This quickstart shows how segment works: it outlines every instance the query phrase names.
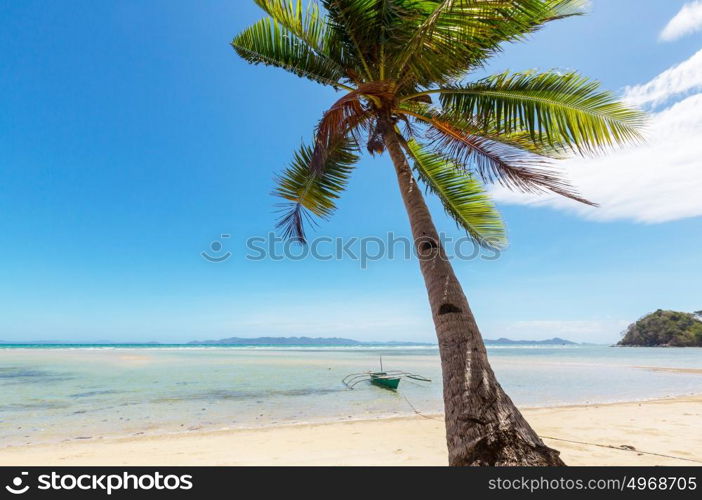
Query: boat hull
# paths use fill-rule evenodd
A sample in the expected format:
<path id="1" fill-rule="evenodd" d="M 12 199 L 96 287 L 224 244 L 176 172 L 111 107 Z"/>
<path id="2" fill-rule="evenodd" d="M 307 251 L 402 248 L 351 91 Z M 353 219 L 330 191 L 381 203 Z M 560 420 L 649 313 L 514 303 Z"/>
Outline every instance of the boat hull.
<path id="1" fill-rule="evenodd" d="M 389 377 L 386 373 L 381 372 L 371 374 L 371 383 L 377 386 L 388 389 L 395 390 L 399 387 L 400 378 L 396 377 Z"/>

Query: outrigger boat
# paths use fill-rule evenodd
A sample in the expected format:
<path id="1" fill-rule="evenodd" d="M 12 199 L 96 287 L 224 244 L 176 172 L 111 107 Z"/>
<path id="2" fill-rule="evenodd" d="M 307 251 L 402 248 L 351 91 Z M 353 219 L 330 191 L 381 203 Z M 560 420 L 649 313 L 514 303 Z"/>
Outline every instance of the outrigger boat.
<path id="1" fill-rule="evenodd" d="M 351 374 L 345 377 L 342 381 L 349 389 L 353 389 L 359 383 L 368 381 L 372 384 L 386 389 L 397 390 L 401 379 L 405 378 L 423 382 L 431 382 L 431 379 L 425 377 L 420 375 L 402 371 L 387 371 L 383 370 L 382 357 L 380 359 L 380 371 L 375 372 L 371 371 Z"/>

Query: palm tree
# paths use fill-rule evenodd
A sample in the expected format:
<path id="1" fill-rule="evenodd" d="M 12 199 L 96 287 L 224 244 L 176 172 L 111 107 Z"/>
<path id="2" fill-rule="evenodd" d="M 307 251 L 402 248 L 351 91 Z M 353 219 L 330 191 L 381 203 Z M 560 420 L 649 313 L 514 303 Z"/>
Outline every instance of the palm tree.
<path id="1" fill-rule="evenodd" d="M 316 217 L 330 217 L 364 146 L 373 155 L 387 150 L 395 168 L 426 286 L 439 345 L 443 376 L 447 443 L 450 465 L 563 465 L 558 452 L 545 445 L 499 385 L 490 366 L 483 340 L 466 298 L 450 264 L 414 174 L 442 203 L 447 213 L 480 246 L 502 249 L 506 242 L 504 226 L 483 185 L 496 183 L 523 192 L 552 192 L 590 205 L 562 178 L 553 161 L 575 154 L 591 154 L 638 138 L 643 115 L 620 104 L 611 93 L 600 90 L 599 84 L 571 71 L 504 73 L 470 82 L 463 80 L 470 71 L 479 68 L 508 42 L 519 41 L 549 22 L 582 13 L 582 0 L 319 0 L 254 0 L 268 15 L 235 37 L 231 46 L 249 63 L 275 66 L 344 93 L 320 118 L 311 145 L 301 145 L 288 169 L 279 176 L 276 194 L 285 200 L 278 226 L 286 236 L 305 244 L 305 222 Z"/>

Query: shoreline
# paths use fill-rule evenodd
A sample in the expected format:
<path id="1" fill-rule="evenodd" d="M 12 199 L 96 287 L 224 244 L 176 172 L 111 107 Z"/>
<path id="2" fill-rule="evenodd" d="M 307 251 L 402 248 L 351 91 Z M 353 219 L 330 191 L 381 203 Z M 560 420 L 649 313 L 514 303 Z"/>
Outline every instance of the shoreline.
<path id="1" fill-rule="evenodd" d="M 0 465 L 52 466 L 63 465 L 419 465 L 446 465 L 443 414 L 419 415 L 309 423 L 295 423 L 236 429 L 150 434 L 63 441 L 57 443 L 0 447 Z M 521 410 L 548 445 L 560 450 L 566 463 L 573 465 L 702 465 L 702 434 L 698 430 L 698 423 L 702 417 L 702 394 L 640 401 L 600 403 L 545 407 L 526 407 Z"/>
<path id="2" fill-rule="evenodd" d="M 248 432 L 282 429 L 293 429 L 301 427 L 314 427 L 337 424 L 370 423 L 421 418 L 443 420 L 444 412 L 422 412 L 409 409 L 404 412 L 382 413 L 366 416 L 333 417 L 329 416 L 284 422 L 277 421 L 255 424 L 245 424 L 240 426 L 207 424 L 183 429 L 178 427 L 145 427 L 132 432 L 103 433 L 98 435 L 87 435 L 78 433 L 71 437 L 64 436 L 55 439 L 21 444 L 0 444 L 0 455 L 6 450 L 35 446 L 46 447 L 78 442 L 109 442 L 133 439 L 166 438 L 182 438 L 221 433 Z M 594 406 L 602 407 L 642 403 L 672 401 L 688 398 L 702 397 L 702 393 L 695 392 L 622 400 L 606 400 L 599 402 L 587 401 L 575 403 L 562 402 L 538 405 L 518 405 L 521 412 L 530 412 L 545 410 L 586 408 Z M 660 369 L 660 371 L 678 372 L 678 369 Z M 679 373 L 690 373 L 685 369 L 681 369 Z M 654 369 L 651 367 L 634 367 L 642 369 Z M 696 374 L 702 371 L 692 370 Z"/>

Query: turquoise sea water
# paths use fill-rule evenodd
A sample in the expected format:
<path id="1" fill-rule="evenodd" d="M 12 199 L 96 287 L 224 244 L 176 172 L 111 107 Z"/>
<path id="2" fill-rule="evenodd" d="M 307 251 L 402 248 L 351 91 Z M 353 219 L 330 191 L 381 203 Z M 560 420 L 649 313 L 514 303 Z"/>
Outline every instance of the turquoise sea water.
<path id="1" fill-rule="evenodd" d="M 345 419 L 361 419 L 412 414 L 410 403 L 421 412 L 436 413 L 442 410 L 440 365 L 436 347 L 272 347 L 106 346 L 4 346 L 0 348 L 0 446 L 78 439 L 99 439 L 110 436 L 236 428 Z M 518 405 L 534 406 L 638 400 L 702 392 L 702 374 L 654 370 L 650 368 L 702 369 L 702 349 L 620 348 L 597 346 L 570 347 L 489 347 L 490 359 L 500 381 Z M 403 380 L 397 394 L 363 383 L 351 392 L 340 381 L 348 373 L 377 369 L 380 354 L 386 368 L 409 371 L 427 376 L 434 381 L 426 385 Z"/>

